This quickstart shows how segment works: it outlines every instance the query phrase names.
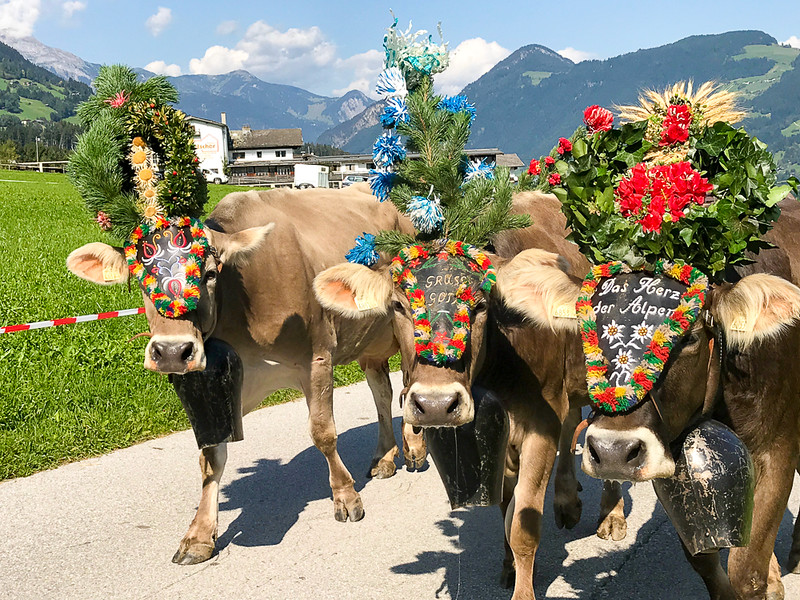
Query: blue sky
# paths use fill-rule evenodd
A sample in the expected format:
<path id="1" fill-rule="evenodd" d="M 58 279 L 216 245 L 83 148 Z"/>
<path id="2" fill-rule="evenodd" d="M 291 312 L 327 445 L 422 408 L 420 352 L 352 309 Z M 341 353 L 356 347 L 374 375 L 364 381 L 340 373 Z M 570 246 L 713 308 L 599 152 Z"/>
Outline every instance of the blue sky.
<path id="1" fill-rule="evenodd" d="M 467 0 L 457 3 L 408 0 L 403 2 L 363 1 L 269 1 L 235 0 L 228 2 L 201 0 L 0 0 L 0 29 L 17 36 L 32 35 L 44 43 L 76 54 L 87 61 L 101 63 L 120 62 L 172 75 L 199 73 L 217 74 L 241 67 L 267 81 L 295 85 L 326 95 L 339 95 L 354 87 L 370 94 L 382 61 L 381 44 L 384 31 L 391 21 L 389 9 L 393 8 L 403 29 L 411 19 L 415 28 L 435 32 L 437 22 L 441 20 L 445 38 L 454 52 L 451 68 L 436 79 L 443 92 L 454 93 L 519 47 L 536 42 L 575 59 L 603 58 L 672 42 L 690 35 L 756 28 L 800 47 L 800 1 L 763 2 L 743 1 L 713 2 L 619 2 L 603 4 L 593 1 L 482 2 Z"/>

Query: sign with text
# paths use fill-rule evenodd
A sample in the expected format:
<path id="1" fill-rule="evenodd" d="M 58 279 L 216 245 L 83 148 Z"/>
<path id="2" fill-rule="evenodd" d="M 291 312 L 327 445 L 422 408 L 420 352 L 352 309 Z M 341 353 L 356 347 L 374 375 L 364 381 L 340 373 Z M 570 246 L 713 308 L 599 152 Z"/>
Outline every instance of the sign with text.
<path id="1" fill-rule="evenodd" d="M 471 269 L 469 259 L 464 257 L 448 255 L 446 259 L 435 254 L 413 271 L 416 278 L 418 287 L 424 292 L 432 332 L 450 332 L 453 326 L 453 317 L 458 307 L 456 295 L 463 284 L 472 288 L 474 292 L 480 287 L 483 278 L 482 274 Z"/>
<path id="2" fill-rule="evenodd" d="M 665 276 L 658 276 L 644 271 L 618 275 L 602 280 L 597 286 L 592 297 L 592 304 L 596 318 L 599 347 L 609 363 L 607 378 L 611 385 L 624 386 L 631 380 L 633 370 L 640 362 L 648 347 L 657 328 L 667 320 L 678 306 L 682 295 L 689 288 L 680 282 Z"/>

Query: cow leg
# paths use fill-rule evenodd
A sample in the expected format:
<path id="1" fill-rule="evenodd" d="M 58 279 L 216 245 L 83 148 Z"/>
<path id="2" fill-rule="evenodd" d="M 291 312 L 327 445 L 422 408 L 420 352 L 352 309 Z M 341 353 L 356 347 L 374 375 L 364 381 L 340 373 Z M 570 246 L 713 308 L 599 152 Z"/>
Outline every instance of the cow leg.
<path id="1" fill-rule="evenodd" d="M 782 600 L 784 596 L 782 587 L 773 582 L 772 586 L 768 587 L 770 568 L 777 533 L 790 495 L 796 461 L 784 456 L 774 446 L 762 456 L 757 469 L 758 474 L 755 488 L 753 520 L 750 543 L 747 547 L 731 549 L 728 561 L 728 572 L 733 586 L 741 600 Z"/>
<path id="2" fill-rule="evenodd" d="M 208 560 L 214 552 L 217 534 L 219 486 L 227 458 L 227 444 L 223 443 L 218 445 L 202 449 L 199 460 L 202 478 L 202 490 L 201 499 L 195 516 L 187 532 L 181 541 L 178 550 L 172 558 L 172 562 L 183 565 L 195 564 Z"/>
<path id="3" fill-rule="evenodd" d="M 559 422 L 548 428 L 544 423 L 539 423 L 540 430 L 526 432 L 521 446 L 518 480 L 514 490 L 514 506 L 508 541 L 514 556 L 514 566 L 516 571 L 514 592 L 512 600 L 535 600 L 533 585 L 534 562 L 540 539 L 545 492 L 554 464 L 558 442 Z"/>
<path id="4" fill-rule="evenodd" d="M 389 375 L 388 361 L 374 360 L 363 360 L 358 362 L 364 371 L 377 409 L 379 429 L 378 443 L 369 470 L 368 476 L 380 479 L 388 478 L 394 475 L 396 471 L 395 459 L 399 453 L 392 426 L 392 390 Z"/>
<path id="5" fill-rule="evenodd" d="M 793 531 L 792 539 L 792 543 L 787 566 L 789 571 L 796 574 L 800 573 L 800 511 L 798 511 Z M 800 473 L 800 465 L 798 465 L 797 472 Z"/>
<path id="6" fill-rule="evenodd" d="M 514 505 L 513 500 L 514 489 L 517 482 L 517 476 L 508 474 L 504 477 L 503 486 L 503 497 L 500 505 L 504 526 L 509 518 L 513 516 Z M 514 585 L 515 573 L 514 555 L 508 541 L 508 535 L 504 535 L 504 557 L 500 581 L 500 585 L 506 589 L 510 589 Z M 510 523 L 507 532 L 510 533 Z M 512 512 L 509 516 L 509 508 Z"/>
<path id="7" fill-rule="evenodd" d="M 354 480 L 338 454 L 337 447 L 337 436 L 333 412 L 333 366 L 330 353 L 316 353 L 311 364 L 309 381 L 304 382 L 303 386 L 309 412 L 309 429 L 313 442 L 326 458 L 329 468 L 329 478 L 334 504 L 334 515 L 336 520 L 344 522 L 349 519 L 354 522 L 363 518 L 364 512 L 362 501 L 354 486 Z"/>
<path id="8" fill-rule="evenodd" d="M 422 428 L 413 426 L 403 421 L 402 427 L 403 447 L 404 460 L 407 470 L 413 470 L 423 468 L 426 462 L 427 454 L 427 448 Z"/>
<path id="9" fill-rule="evenodd" d="M 597 536 L 603 539 L 611 539 L 615 541 L 619 541 L 625 538 L 627 533 L 627 524 L 624 513 L 624 499 L 622 495 L 620 482 L 604 480 L 601 498 L 601 510 L 597 528 Z"/>
<path id="10" fill-rule="evenodd" d="M 725 572 L 721 565 L 718 550 L 704 554 L 692 555 L 682 543 L 681 546 L 688 561 L 697 574 L 701 576 L 707 588 L 711 600 L 737 600 L 737 597 Z"/>
<path id="11" fill-rule="evenodd" d="M 554 514 L 557 527 L 571 529 L 579 522 L 582 510 L 582 503 L 578 495 L 582 488 L 576 477 L 575 458 L 572 453 L 571 444 L 573 434 L 581 420 L 581 408 L 576 406 L 570 409 L 562 426 L 559 444 L 559 451 L 554 484 Z"/>
<path id="12" fill-rule="evenodd" d="M 770 562 L 767 585 L 767 600 L 782 600 L 785 596 L 785 589 L 782 582 L 780 565 L 774 553 L 773 552 Z"/>

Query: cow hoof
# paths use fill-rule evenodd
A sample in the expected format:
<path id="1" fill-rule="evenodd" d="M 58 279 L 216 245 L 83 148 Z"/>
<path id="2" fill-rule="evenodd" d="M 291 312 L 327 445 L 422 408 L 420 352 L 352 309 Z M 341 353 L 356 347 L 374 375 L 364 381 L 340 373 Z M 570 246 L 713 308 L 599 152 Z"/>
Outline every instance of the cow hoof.
<path id="1" fill-rule="evenodd" d="M 559 529 L 563 528 L 572 529 L 579 523 L 582 512 L 582 501 L 575 495 L 572 499 L 565 502 L 554 498 L 554 513 L 556 524 Z"/>
<path id="2" fill-rule="evenodd" d="M 614 541 L 621 541 L 626 537 L 627 531 L 627 523 L 625 519 L 612 515 L 608 515 L 606 518 L 598 523 L 597 532 L 597 536 L 606 540 L 611 539 Z"/>
<path id="3" fill-rule="evenodd" d="M 515 581 L 515 566 L 513 561 L 508 561 L 504 560 L 501 574 L 500 579 L 500 585 L 505 589 L 510 589 L 514 587 Z"/>
<path id="4" fill-rule="evenodd" d="M 395 475 L 396 471 L 396 464 L 392 461 L 381 459 L 370 469 L 369 476 L 378 479 L 386 479 Z"/>
<path id="5" fill-rule="evenodd" d="M 349 519 L 353 522 L 359 521 L 364 518 L 365 513 L 362 502 L 358 495 L 355 500 L 349 503 L 349 507 L 343 500 L 335 500 L 334 505 L 334 514 L 336 521 L 345 522 Z"/>
<path id="6" fill-rule="evenodd" d="M 213 545 L 202 543 L 195 543 L 184 548 L 183 543 L 171 559 L 173 563 L 181 565 L 189 565 L 198 564 L 206 561 L 212 557 L 215 547 Z"/>
<path id="7" fill-rule="evenodd" d="M 404 454 L 404 460 L 406 469 L 410 471 L 421 470 L 425 467 L 427 460 L 426 455 L 419 456 L 414 454 Z"/>
<path id="8" fill-rule="evenodd" d="M 800 574 L 800 551 L 795 552 L 794 551 L 790 553 L 788 560 L 787 567 L 790 572 L 796 574 Z"/>

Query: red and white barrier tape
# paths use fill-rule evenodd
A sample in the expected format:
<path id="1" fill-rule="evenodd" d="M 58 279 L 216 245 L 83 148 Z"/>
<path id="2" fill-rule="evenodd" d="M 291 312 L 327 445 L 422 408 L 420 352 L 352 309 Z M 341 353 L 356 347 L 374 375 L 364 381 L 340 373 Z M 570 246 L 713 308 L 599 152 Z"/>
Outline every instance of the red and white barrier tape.
<path id="1" fill-rule="evenodd" d="M 0 327 L 0 334 L 31 330 L 78 323 L 112 318 L 116 317 L 136 315 L 144 313 L 145 309 L 141 307 L 142 308 L 120 310 L 89 315 L 78 316 L 38 322 L 16 325 Z"/>

